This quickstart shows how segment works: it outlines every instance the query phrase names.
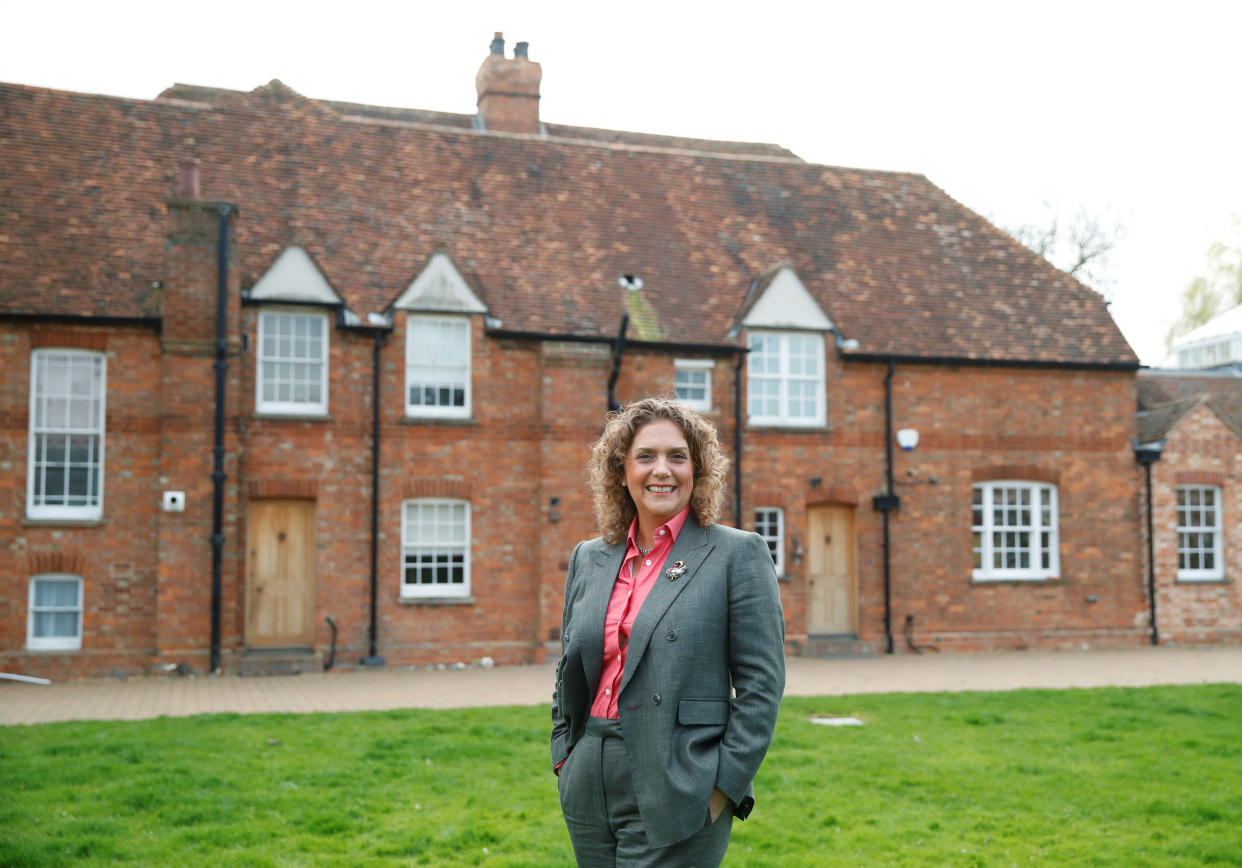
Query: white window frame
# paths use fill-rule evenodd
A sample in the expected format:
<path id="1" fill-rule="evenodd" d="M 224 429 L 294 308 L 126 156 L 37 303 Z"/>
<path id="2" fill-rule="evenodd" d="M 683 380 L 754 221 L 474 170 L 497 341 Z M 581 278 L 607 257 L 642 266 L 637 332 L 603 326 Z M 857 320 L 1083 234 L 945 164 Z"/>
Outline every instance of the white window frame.
<path id="1" fill-rule="evenodd" d="M 404 599 L 469 597 L 471 593 L 471 503 L 466 500 L 450 498 L 416 498 L 402 501 L 401 536 L 402 550 L 400 580 L 400 596 Z M 420 555 L 433 557 L 446 555 L 450 558 L 456 554 L 461 555 L 463 580 L 459 583 L 412 583 L 407 581 L 407 568 L 417 565 L 407 564 L 407 558 Z M 448 507 L 461 511 L 460 521 L 453 519 L 447 525 L 458 530 L 453 539 L 434 541 L 429 543 L 413 539 L 412 514 L 428 509 L 434 510 L 440 507 Z"/>
<path id="2" fill-rule="evenodd" d="M 826 425 L 826 383 L 823 333 L 805 332 L 753 331 L 748 334 L 748 387 L 747 404 L 748 420 L 751 425 L 786 427 L 821 427 Z M 813 413 L 792 414 L 791 405 L 800 399 L 791 394 L 793 383 L 811 384 L 815 404 Z M 811 354 L 799 356 L 801 361 L 812 357 L 815 369 L 813 374 L 795 370 L 794 344 L 810 343 Z M 760 383 L 776 383 L 776 413 L 756 409 L 757 402 L 768 402 L 771 397 L 757 395 Z M 756 345 L 761 341 L 775 341 L 776 371 L 757 370 L 771 355 L 760 352 Z"/>
<path id="3" fill-rule="evenodd" d="M 31 577 L 29 584 L 27 619 L 27 637 L 26 646 L 28 650 L 37 651 L 80 650 L 82 645 L 83 623 L 83 583 L 81 577 L 67 574 L 42 574 Z M 42 581 L 71 581 L 76 583 L 76 602 L 74 606 L 36 606 L 36 587 Z M 36 614 L 45 612 L 61 613 L 72 612 L 76 614 L 76 634 L 72 636 L 35 636 Z"/>
<path id="4" fill-rule="evenodd" d="M 472 411 L 472 392 L 471 319 L 465 316 L 436 316 L 417 314 L 409 314 L 406 324 L 406 372 L 404 394 L 405 412 L 408 417 L 439 418 L 470 418 Z M 451 327 L 462 332 L 461 354 L 464 358 L 464 363 L 444 364 L 418 357 L 420 331 L 425 327 L 442 329 Z M 464 391 L 464 406 L 438 404 L 415 404 L 411 402 L 411 388 L 415 381 L 415 375 L 421 372 L 444 378 L 447 388 L 461 387 Z"/>
<path id="5" fill-rule="evenodd" d="M 1178 564 L 1177 579 L 1187 581 L 1218 581 L 1224 579 L 1223 524 L 1222 487 L 1214 485 L 1178 485 L 1175 500 Z M 1196 567 L 1183 567 L 1184 559 L 1197 554 L 1201 559 L 1204 554 L 1211 555 L 1214 564 L 1212 568 Z M 1205 493 L 1211 493 L 1213 502 L 1210 506 L 1203 503 Z M 1198 504 L 1190 504 L 1190 494 L 1198 494 Z M 1204 524 L 1209 509 L 1214 524 Z M 1210 538 L 1206 546 L 1201 538 L 1206 536 Z M 1200 521 L 1197 525 L 1193 520 L 1196 515 Z M 1182 503 L 1185 494 L 1187 503 Z"/>
<path id="6" fill-rule="evenodd" d="M 1058 490 L 1055 484 L 1026 480 L 1001 479 L 976 483 L 972 488 L 972 525 L 974 562 L 972 579 L 984 581 L 1045 580 L 1059 578 L 1059 535 Z M 1010 550 L 1020 557 L 1023 552 L 1028 556 L 1028 566 L 996 566 L 995 561 L 998 552 L 1002 557 Z M 1005 503 L 996 503 L 997 492 L 1005 492 Z M 1041 498 L 1046 492 L 1049 499 L 1046 515 Z M 1024 508 L 1029 509 L 1029 523 L 1022 522 Z M 996 534 L 1005 535 L 997 552 Z M 1017 496 L 1017 503 L 1009 503 L 1009 491 Z M 997 509 L 1002 512 L 1002 524 L 996 524 Z M 1030 502 L 1021 503 L 1021 492 L 1026 492 Z M 1023 547 L 1020 539 L 1025 533 L 1028 543 Z"/>
<path id="7" fill-rule="evenodd" d="M 329 410 L 329 380 L 331 323 L 327 313 L 303 308 L 287 308 L 264 306 L 259 310 L 255 354 L 255 409 L 257 413 L 280 415 L 327 415 Z M 267 351 L 267 333 L 269 319 L 293 322 L 299 319 L 319 322 L 322 330 L 322 356 L 317 359 L 308 355 L 290 355 L 272 354 Z M 277 386 L 281 383 L 281 377 L 269 378 L 264 370 L 268 364 L 289 366 L 306 365 L 319 365 L 318 381 L 320 400 L 296 400 L 264 399 L 264 388 L 273 378 Z M 312 382 L 311 378 L 294 379 L 290 376 L 289 381 L 295 386 L 302 382 Z M 296 351 L 297 335 L 290 335 L 291 350 Z"/>
<path id="8" fill-rule="evenodd" d="M 78 349 L 42 348 L 31 352 L 28 437 L 27 518 L 35 519 L 97 520 L 102 518 L 105 475 L 107 360 L 103 353 Z M 95 438 L 88 448 L 88 468 L 97 467 L 93 492 L 89 468 L 85 503 L 76 504 L 47 503 L 46 475 L 48 464 L 38 464 L 38 455 L 44 454 L 50 438 L 84 437 Z M 64 402 L 62 425 L 51 425 L 48 421 L 49 413 L 56 411 L 49 405 L 59 399 L 39 392 L 40 377 L 56 359 L 72 366 L 88 361 L 94 366 L 98 390 L 85 397 L 73 393 L 73 384 L 67 383 L 68 392 L 58 398 Z M 72 425 L 73 404 L 87 401 L 87 418 L 82 425 Z M 68 460 L 72 455 L 70 444 L 66 443 L 63 473 L 70 473 Z M 67 498 L 69 482 L 67 476 L 60 497 Z M 41 482 L 42 496 L 36 494 L 36 482 Z"/>
<path id="9" fill-rule="evenodd" d="M 678 401 L 689 408 L 701 411 L 710 411 L 712 407 L 712 374 L 715 364 L 715 360 L 705 359 L 675 359 L 674 391 Z M 702 374 L 704 382 L 700 383 L 686 384 L 690 388 L 702 388 L 704 392 L 703 398 L 689 398 L 682 395 L 678 379 L 682 374 L 693 375 Z"/>
<path id="10" fill-rule="evenodd" d="M 785 576 L 785 514 L 783 508 L 771 506 L 759 506 L 754 509 L 754 519 L 756 532 L 765 540 L 773 557 L 774 565 L 777 576 Z M 766 518 L 761 516 L 762 513 L 769 513 Z"/>

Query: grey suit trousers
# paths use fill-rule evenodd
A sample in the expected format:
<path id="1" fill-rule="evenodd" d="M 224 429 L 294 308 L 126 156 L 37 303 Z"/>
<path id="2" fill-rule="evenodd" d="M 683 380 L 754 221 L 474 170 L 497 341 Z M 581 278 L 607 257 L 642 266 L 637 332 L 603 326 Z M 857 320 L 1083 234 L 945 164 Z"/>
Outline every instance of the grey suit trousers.
<path id="1" fill-rule="evenodd" d="M 688 838 L 667 847 L 654 848 L 649 845 L 635 794 L 631 773 L 633 762 L 622 738 L 619 721 L 590 718 L 583 736 L 562 767 L 558 782 L 561 804 L 578 865 L 588 868 L 716 868 L 722 860 L 730 839 L 732 813 L 726 808 L 713 824 L 705 815 L 703 827 Z"/>

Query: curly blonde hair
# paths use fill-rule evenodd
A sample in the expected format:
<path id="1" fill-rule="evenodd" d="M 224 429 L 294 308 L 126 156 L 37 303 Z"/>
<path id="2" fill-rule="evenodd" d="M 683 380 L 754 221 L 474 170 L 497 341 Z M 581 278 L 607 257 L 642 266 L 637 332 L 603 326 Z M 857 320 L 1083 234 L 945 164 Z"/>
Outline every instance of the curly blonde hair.
<path id="1" fill-rule="evenodd" d="M 730 460 L 720 445 L 715 427 L 706 417 L 668 398 L 645 398 L 607 415 L 603 433 L 593 445 L 588 467 L 596 519 L 605 543 L 615 544 L 623 541 L 638 511 L 624 482 L 626 457 L 637 431 L 652 421 L 667 420 L 676 424 L 686 438 L 694 471 L 695 482 L 690 505 L 700 525 L 706 528 L 720 518 L 725 492 L 725 482 Z"/>

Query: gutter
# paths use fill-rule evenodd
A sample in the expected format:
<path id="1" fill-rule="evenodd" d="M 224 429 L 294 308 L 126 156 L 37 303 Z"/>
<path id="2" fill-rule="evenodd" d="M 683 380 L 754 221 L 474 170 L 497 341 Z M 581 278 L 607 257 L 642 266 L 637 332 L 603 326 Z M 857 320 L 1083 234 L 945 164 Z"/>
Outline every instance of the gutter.
<path id="1" fill-rule="evenodd" d="M 29 313 L 25 312 L 0 312 L 0 321 L 27 321 L 120 327 L 142 327 L 154 329 L 158 334 L 162 329 L 162 320 L 159 316 L 143 317 L 97 316 L 85 315 Z"/>
<path id="2" fill-rule="evenodd" d="M 224 484 L 227 478 L 224 469 L 225 392 L 227 371 L 227 342 L 228 248 L 229 220 L 233 210 L 230 205 L 222 203 L 215 206 L 218 217 L 217 261 L 217 322 L 215 376 L 215 413 L 213 455 L 213 521 L 210 541 L 212 546 L 210 672 L 217 675 L 221 670 L 221 578 L 223 547 L 225 540 L 223 533 L 223 514 Z"/>
<path id="3" fill-rule="evenodd" d="M 496 329 L 488 329 L 485 334 L 496 339 L 512 339 L 575 343 L 589 343 L 615 346 L 618 338 L 599 335 L 582 335 Z M 626 343 L 648 349 L 663 351 L 708 353 L 722 355 L 734 353 L 739 347 L 735 344 L 708 344 L 631 340 L 627 339 Z M 627 313 L 623 318 L 629 318 Z"/>
<path id="4" fill-rule="evenodd" d="M 371 522 L 370 557 L 370 598 L 369 653 L 359 661 L 362 666 L 386 666 L 386 659 L 377 653 L 378 628 L 377 623 L 378 583 L 377 575 L 379 519 L 380 405 L 381 349 L 383 341 L 391 329 L 374 328 L 372 408 Z"/>
<path id="5" fill-rule="evenodd" d="M 1146 498 L 1147 551 L 1148 561 L 1147 589 L 1149 598 L 1149 613 L 1150 641 L 1153 646 L 1159 645 L 1155 580 L 1152 487 L 1151 479 L 1152 465 L 1161 459 L 1165 440 L 1150 444 L 1139 444 L 1136 436 L 1132 441 L 1136 460 L 1143 466 L 1145 472 Z"/>
<path id="6" fill-rule="evenodd" d="M 360 665 L 370 667 L 386 667 L 386 659 L 378 653 L 378 556 L 380 465 L 380 449 L 381 443 L 380 408 L 381 350 L 384 341 L 393 330 L 393 326 L 352 326 L 340 325 L 341 330 L 372 334 L 374 339 L 373 356 L 372 409 L 371 512 L 369 599 L 368 654 L 360 659 Z M 328 618 L 333 634 L 333 659 L 335 655 L 336 625 Z"/>
<path id="7" fill-rule="evenodd" d="M 615 388 L 618 378 L 626 344 L 626 335 L 628 327 L 629 315 L 627 313 L 622 315 L 617 336 L 613 342 L 612 367 L 607 386 L 607 407 L 609 412 L 621 410 L 621 406 L 615 397 Z"/>
<path id="8" fill-rule="evenodd" d="M 931 356 L 897 355 L 874 353 L 843 352 L 839 355 L 842 359 L 865 362 L 937 365 L 954 365 L 980 367 L 1021 368 L 1052 370 L 1078 370 L 1134 372 L 1143 366 L 1138 362 L 1077 362 L 1034 360 L 1015 360 L 944 356 Z"/>
<path id="9" fill-rule="evenodd" d="M 734 484 L 735 518 L 735 526 L 739 529 L 743 528 L 742 519 L 742 453 L 743 445 L 742 441 L 743 431 L 742 392 L 741 375 L 744 362 L 747 357 L 748 348 L 738 347 L 734 373 L 735 426 L 734 449 L 734 462 L 735 480 Z"/>
<path id="10" fill-rule="evenodd" d="M 873 509 L 882 513 L 883 547 L 884 602 L 884 625 L 886 641 L 886 654 L 894 654 L 894 647 L 891 619 L 891 547 L 889 514 L 899 509 L 901 499 L 895 494 L 894 485 L 892 398 L 892 379 L 895 373 L 896 361 L 891 356 L 888 360 L 888 371 L 885 377 L 885 433 L 887 494 L 873 497 Z"/>

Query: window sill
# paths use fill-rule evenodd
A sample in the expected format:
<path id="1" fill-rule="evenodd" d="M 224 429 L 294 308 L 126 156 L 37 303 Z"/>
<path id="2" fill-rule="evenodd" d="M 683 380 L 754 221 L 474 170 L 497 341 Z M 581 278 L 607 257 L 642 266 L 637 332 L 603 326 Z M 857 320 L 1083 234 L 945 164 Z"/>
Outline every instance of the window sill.
<path id="1" fill-rule="evenodd" d="M 1232 580 L 1224 576 L 1199 578 L 1193 577 L 1179 577 L 1174 580 L 1175 585 L 1186 585 L 1190 586 L 1209 585 L 1227 585 L 1234 584 Z"/>
<path id="2" fill-rule="evenodd" d="M 1017 578 L 995 577 L 972 577 L 970 584 L 976 586 L 1015 585 L 1021 584 L 1048 585 L 1057 585 L 1066 584 L 1066 580 L 1059 576 L 1052 576 L 1043 578 L 1029 577 Z"/>
<path id="3" fill-rule="evenodd" d="M 22 527 L 74 527 L 85 528 L 105 526 L 108 522 L 104 518 L 90 519 L 60 518 L 27 518 L 22 519 L 21 523 Z"/>
<path id="4" fill-rule="evenodd" d="M 474 596 L 453 597 L 445 596 L 428 596 L 424 597 L 414 596 L 398 596 L 397 601 L 400 605 L 409 606 L 429 606 L 433 607 L 454 606 L 466 606 L 473 605 L 476 601 Z"/>
<path id="5" fill-rule="evenodd" d="M 476 417 L 454 417 L 420 416 L 404 415 L 401 420 L 401 424 L 416 425 L 431 425 L 451 427 L 466 427 L 477 426 L 479 423 Z"/>
<path id="6" fill-rule="evenodd" d="M 77 653 L 81 651 L 81 646 L 71 647 L 42 647 L 26 645 L 24 650 L 28 653 L 42 655 L 60 655 L 65 656 Z"/>
<path id="7" fill-rule="evenodd" d="M 256 411 L 251 418 L 256 420 L 269 421 L 323 422 L 333 422 L 333 417 L 328 413 L 317 414 L 313 413 L 281 413 Z"/>

